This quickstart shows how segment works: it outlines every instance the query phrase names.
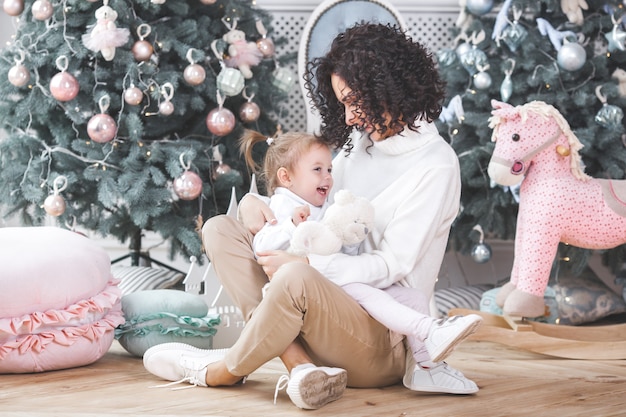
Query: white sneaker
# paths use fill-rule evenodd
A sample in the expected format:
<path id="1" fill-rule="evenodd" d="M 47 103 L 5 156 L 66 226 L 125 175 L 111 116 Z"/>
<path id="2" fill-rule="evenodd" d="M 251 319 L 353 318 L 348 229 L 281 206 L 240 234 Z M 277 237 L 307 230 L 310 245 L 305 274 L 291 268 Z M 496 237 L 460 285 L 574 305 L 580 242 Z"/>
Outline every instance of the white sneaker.
<path id="1" fill-rule="evenodd" d="M 424 342 L 432 362 L 441 362 L 450 354 L 459 343 L 476 331 L 482 323 L 482 317 L 476 314 L 471 314 L 464 316 L 454 316 L 437 320 L 429 330 L 429 334 Z"/>
<path id="2" fill-rule="evenodd" d="M 467 378 L 459 371 L 454 369 L 444 362 L 437 363 L 429 362 L 423 362 L 416 365 L 412 359 L 413 365 L 408 367 L 403 380 L 404 386 L 411 390 L 416 391 L 439 393 L 462 394 L 469 394 L 476 393 L 479 389 L 475 383 Z"/>
<path id="3" fill-rule="evenodd" d="M 312 364 L 304 364 L 293 368 L 290 376 L 284 375 L 279 378 L 276 387 L 274 399 L 275 404 L 278 391 L 285 388 L 292 402 L 298 407 L 304 409 L 317 409 L 341 397 L 347 385 L 347 373 L 344 369 L 327 367 L 318 367 Z"/>
<path id="4" fill-rule="evenodd" d="M 200 349 L 193 346 L 181 343 L 163 343 L 150 348 L 143 354 L 143 364 L 147 371 L 165 380 L 173 381 L 173 383 L 157 386 L 162 387 L 186 382 L 195 386 L 207 387 L 206 378 L 207 366 L 224 358 L 228 349 Z"/>

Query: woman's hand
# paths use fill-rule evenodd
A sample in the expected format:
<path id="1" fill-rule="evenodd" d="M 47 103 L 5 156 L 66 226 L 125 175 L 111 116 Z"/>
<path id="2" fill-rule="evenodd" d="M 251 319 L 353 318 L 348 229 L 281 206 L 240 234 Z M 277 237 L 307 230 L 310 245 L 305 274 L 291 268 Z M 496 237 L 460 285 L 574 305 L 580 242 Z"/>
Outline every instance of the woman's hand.
<path id="1" fill-rule="evenodd" d="M 239 203 L 238 214 L 239 221 L 253 234 L 255 234 L 266 224 L 264 223 L 276 224 L 276 219 L 272 211 L 267 204 L 260 199 L 253 196 L 246 195 Z"/>
<path id="2" fill-rule="evenodd" d="M 257 252 L 257 261 L 262 267 L 267 276 L 271 280 L 273 275 L 279 267 L 288 262 L 297 262 L 308 263 L 308 258 L 292 254 L 288 252 L 280 250 L 270 250 L 272 251 Z"/>

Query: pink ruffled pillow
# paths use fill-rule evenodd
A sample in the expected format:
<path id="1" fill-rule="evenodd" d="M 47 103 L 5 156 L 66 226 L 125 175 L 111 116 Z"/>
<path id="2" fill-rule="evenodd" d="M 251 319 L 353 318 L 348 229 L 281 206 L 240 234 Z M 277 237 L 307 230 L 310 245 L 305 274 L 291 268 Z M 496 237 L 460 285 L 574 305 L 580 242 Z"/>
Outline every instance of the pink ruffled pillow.
<path id="1" fill-rule="evenodd" d="M 114 329 L 124 322 L 121 306 L 121 293 L 111 273 L 110 259 L 102 248 L 84 236 L 67 230 L 51 227 L 0 228 L 0 373 L 23 373 L 47 371 L 87 365 L 101 358 L 109 349 L 114 339 Z"/>

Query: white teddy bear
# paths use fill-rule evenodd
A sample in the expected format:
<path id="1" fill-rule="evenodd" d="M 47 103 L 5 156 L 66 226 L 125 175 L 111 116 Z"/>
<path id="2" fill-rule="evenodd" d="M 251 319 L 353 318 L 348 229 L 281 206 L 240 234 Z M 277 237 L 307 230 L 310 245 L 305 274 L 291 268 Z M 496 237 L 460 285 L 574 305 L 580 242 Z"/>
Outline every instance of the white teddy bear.
<path id="1" fill-rule="evenodd" d="M 346 190 L 340 190 L 335 195 L 335 203 L 328 207 L 321 221 L 306 221 L 299 224 L 293 233 L 290 243 L 290 252 L 303 256 L 310 254 L 329 255 L 341 251 L 343 246 L 345 253 L 356 254 L 359 244 L 364 240 L 374 224 L 374 209 L 372 205 L 367 199 L 357 196 Z"/>
<path id="2" fill-rule="evenodd" d="M 245 33 L 242 31 L 234 28 L 223 35 L 223 40 L 229 44 L 228 51 L 228 56 L 223 62 L 229 67 L 238 68 L 246 79 L 252 78 L 253 74 L 251 70 L 251 66 L 257 66 L 261 61 L 263 56 L 256 43 L 246 41 Z"/>
<path id="3" fill-rule="evenodd" d="M 108 5 L 108 0 L 105 0 L 103 5 L 95 11 L 96 23 L 92 28 L 90 32 L 83 35 L 82 40 L 85 46 L 89 49 L 95 52 L 100 52 L 106 61 L 111 61 L 114 59 L 116 48 L 125 45 L 129 39 L 130 33 L 127 28 L 117 28 L 115 21 L 118 17 L 118 13 Z"/>

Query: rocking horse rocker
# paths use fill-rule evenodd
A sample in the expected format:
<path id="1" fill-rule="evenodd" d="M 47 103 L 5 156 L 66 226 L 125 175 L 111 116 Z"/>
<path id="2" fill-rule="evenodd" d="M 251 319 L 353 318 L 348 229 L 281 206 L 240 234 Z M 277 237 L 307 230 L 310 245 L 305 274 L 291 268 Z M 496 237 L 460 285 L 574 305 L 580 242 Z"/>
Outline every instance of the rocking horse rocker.
<path id="1" fill-rule="evenodd" d="M 544 292 L 548 284 L 551 267 L 560 242 L 588 249 L 610 249 L 626 242 L 626 182 L 592 178 L 585 173 L 578 152 L 583 146 L 571 130 L 567 122 L 554 107 L 543 102 L 533 101 L 517 107 L 493 100 L 493 109 L 489 127 L 493 129 L 492 139 L 496 144 L 488 169 L 489 177 L 502 186 L 513 186 L 521 182 L 513 265 L 510 281 L 499 290 L 495 301 L 503 310 L 505 316 L 494 316 L 484 313 L 486 332 L 482 334 L 495 341 L 550 355 L 581 359 L 589 358 L 610 359 L 626 358 L 626 324 L 584 327 L 553 325 L 522 320 L 545 315 Z"/>

